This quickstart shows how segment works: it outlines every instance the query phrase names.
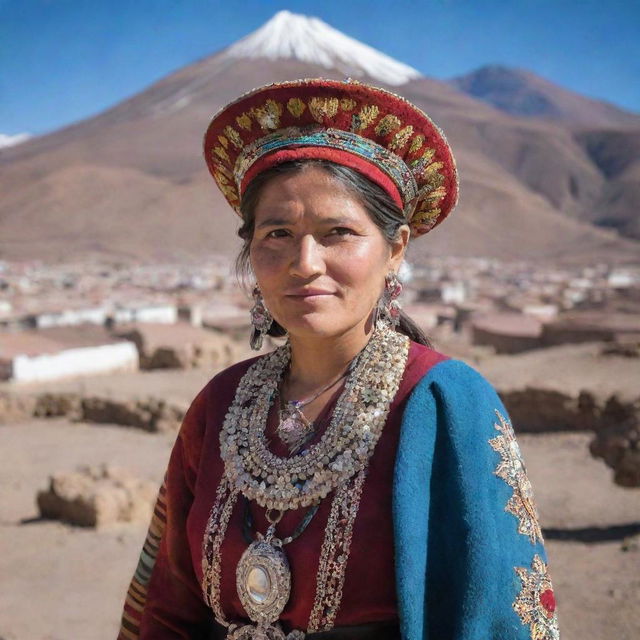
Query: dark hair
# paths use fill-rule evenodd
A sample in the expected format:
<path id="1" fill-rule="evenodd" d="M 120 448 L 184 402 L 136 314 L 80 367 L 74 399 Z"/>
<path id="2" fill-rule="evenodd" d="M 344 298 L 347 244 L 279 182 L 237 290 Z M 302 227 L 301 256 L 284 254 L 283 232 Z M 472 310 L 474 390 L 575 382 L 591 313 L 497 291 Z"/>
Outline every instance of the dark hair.
<path id="1" fill-rule="evenodd" d="M 236 273 L 245 282 L 250 270 L 250 246 L 254 231 L 255 211 L 264 185 L 271 179 L 277 176 L 299 173 L 309 166 L 317 166 L 337 181 L 358 198 L 374 223 L 381 231 L 385 239 L 390 243 L 398 238 L 400 227 L 406 223 L 403 212 L 383 189 L 355 170 L 345 166 L 336 164 L 330 161 L 313 159 L 288 161 L 274 166 L 257 175 L 248 185 L 243 195 L 240 210 L 244 221 L 238 232 L 244 244 L 236 260 Z M 405 312 L 401 311 L 398 331 L 406 335 L 412 340 L 431 348 L 430 340 Z M 274 320 L 268 334 L 275 337 L 285 336 L 286 331 Z"/>

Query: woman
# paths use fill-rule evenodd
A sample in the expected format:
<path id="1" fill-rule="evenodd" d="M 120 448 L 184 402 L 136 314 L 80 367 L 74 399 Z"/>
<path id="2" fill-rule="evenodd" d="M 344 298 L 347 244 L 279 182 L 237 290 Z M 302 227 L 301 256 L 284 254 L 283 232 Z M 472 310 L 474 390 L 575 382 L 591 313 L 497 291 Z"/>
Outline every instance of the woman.
<path id="1" fill-rule="evenodd" d="M 342 639 L 349 638 L 423 640 L 558 639 L 555 605 L 531 489 L 506 411 L 492 387 L 474 370 L 431 349 L 425 337 L 398 308 L 401 285 L 397 276 L 409 238 L 425 234 L 448 215 L 457 200 L 457 171 L 445 138 L 425 114 L 398 96 L 360 83 L 307 80 L 262 87 L 240 98 L 215 116 L 205 136 L 206 163 L 226 198 L 242 217 L 240 267 L 250 266 L 255 278 L 252 345 L 259 349 L 264 335 L 287 335 L 286 344 L 263 356 L 235 365 L 216 376 L 196 398 L 186 416 L 174 448 L 142 555 L 127 597 L 120 638 Z"/>

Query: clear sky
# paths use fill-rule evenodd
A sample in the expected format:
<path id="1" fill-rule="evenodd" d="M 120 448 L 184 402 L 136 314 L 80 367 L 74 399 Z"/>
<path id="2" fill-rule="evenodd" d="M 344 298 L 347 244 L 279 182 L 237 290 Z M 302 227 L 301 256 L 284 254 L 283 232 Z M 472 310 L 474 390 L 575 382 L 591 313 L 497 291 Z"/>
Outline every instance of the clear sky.
<path id="1" fill-rule="evenodd" d="M 385 0 L 324 0 L 320 2 L 259 0 L 7 0 L 0 0 L 0 134 L 43 133 L 96 113 L 141 90 L 168 73 L 222 49 L 262 25 L 281 8 L 321 18 L 330 25 L 414 67 L 428 76 L 446 79 L 491 63 L 528 69 L 564 87 L 640 112 L 640 0 Z"/>

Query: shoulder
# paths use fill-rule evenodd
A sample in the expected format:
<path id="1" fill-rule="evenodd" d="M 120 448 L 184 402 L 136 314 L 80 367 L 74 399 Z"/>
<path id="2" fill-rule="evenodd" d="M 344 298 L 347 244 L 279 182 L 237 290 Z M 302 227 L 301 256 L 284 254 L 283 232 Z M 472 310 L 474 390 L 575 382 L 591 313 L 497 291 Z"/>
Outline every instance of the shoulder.
<path id="1" fill-rule="evenodd" d="M 460 437 L 464 437 L 472 432 L 477 435 L 481 433 L 488 436 L 494 432 L 494 424 L 500 415 L 508 419 L 506 410 L 495 388 L 483 375 L 470 365 L 458 359 L 448 358 L 440 361 L 430 368 L 421 378 L 415 386 L 408 400 L 402 421 L 413 424 L 411 431 L 422 432 L 428 424 L 443 425 L 448 431 L 457 433 Z"/>
<path id="2" fill-rule="evenodd" d="M 467 397 L 487 396 L 492 399 L 498 395 L 492 385 L 478 370 L 461 360 L 452 358 L 446 358 L 438 361 L 425 373 L 417 383 L 415 391 L 423 393 L 428 390 L 443 399 L 463 395 Z"/>
<path id="3" fill-rule="evenodd" d="M 424 376 L 435 366 L 439 363 L 448 359 L 448 356 L 422 344 L 410 341 L 408 354 L 402 381 L 396 401 L 399 403 L 404 401 Z"/>

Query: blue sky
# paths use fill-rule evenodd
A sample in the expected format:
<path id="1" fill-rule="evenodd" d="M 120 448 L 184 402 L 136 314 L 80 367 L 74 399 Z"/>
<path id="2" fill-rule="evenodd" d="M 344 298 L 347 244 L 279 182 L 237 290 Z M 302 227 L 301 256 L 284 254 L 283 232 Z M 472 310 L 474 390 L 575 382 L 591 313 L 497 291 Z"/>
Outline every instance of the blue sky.
<path id="1" fill-rule="evenodd" d="M 343 32 L 381 50 L 432 77 L 449 78 L 494 63 L 529 69 L 567 88 L 640 112 L 640 0 L 451 0 L 393 1 L 358 0 L 288 1 L 251 0 L 222 2 L 214 0 L 0 0 L 0 134 L 43 133 L 96 113 L 136 93 L 168 73 L 215 52 L 261 26 L 279 9 L 317 16 Z"/>

